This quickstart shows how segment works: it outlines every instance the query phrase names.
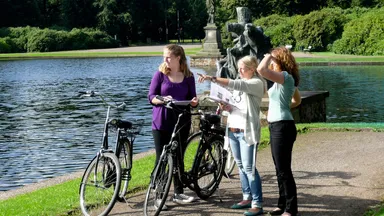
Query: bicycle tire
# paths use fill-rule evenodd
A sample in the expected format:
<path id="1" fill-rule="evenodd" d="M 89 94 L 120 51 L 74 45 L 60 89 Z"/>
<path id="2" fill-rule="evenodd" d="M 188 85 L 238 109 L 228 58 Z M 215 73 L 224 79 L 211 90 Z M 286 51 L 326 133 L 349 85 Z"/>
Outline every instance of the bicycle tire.
<path id="1" fill-rule="evenodd" d="M 187 140 L 186 148 L 184 154 L 184 169 L 185 173 L 193 173 L 193 171 L 192 171 L 195 158 L 197 157 L 197 153 L 200 141 L 202 136 L 202 132 L 200 131 L 191 135 Z M 188 184 L 187 186 L 190 190 L 194 191 L 194 184 Z"/>
<path id="2" fill-rule="evenodd" d="M 223 148 L 224 138 L 216 135 L 208 139 L 207 143 L 209 146 L 204 147 L 201 152 L 198 152 L 197 163 L 195 164 L 199 165 L 194 167 L 194 171 L 197 175 L 195 186 L 195 191 L 198 197 L 202 199 L 206 199 L 210 197 L 214 193 L 218 187 L 221 181 L 222 177 L 224 173 L 224 157 L 225 157 Z"/>
<path id="3" fill-rule="evenodd" d="M 96 215 L 103 216 L 107 215 L 112 209 L 115 203 L 120 188 L 121 176 L 121 169 L 120 164 L 117 158 L 114 153 L 102 153 L 98 159 L 97 155 L 90 163 L 84 173 L 80 186 L 80 206 L 83 214 L 87 216 L 90 215 Z"/>
<path id="4" fill-rule="evenodd" d="M 168 195 L 170 188 L 172 180 L 173 174 L 173 160 L 171 154 L 166 154 L 165 156 L 160 158 L 158 163 L 151 176 L 151 181 L 147 190 L 147 191 L 144 203 L 144 216 L 156 216 L 160 213 L 162 208 L 164 205 Z M 157 208 L 154 207 L 156 203 Z"/>
<path id="5" fill-rule="evenodd" d="M 119 160 L 121 167 L 121 182 L 119 194 L 118 194 L 117 199 L 120 203 L 125 201 L 125 196 L 128 190 L 128 188 L 129 182 L 131 178 L 132 160 L 132 152 L 131 145 L 128 139 L 126 139 L 120 141 L 119 148 L 117 155 L 116 155 Z"/>

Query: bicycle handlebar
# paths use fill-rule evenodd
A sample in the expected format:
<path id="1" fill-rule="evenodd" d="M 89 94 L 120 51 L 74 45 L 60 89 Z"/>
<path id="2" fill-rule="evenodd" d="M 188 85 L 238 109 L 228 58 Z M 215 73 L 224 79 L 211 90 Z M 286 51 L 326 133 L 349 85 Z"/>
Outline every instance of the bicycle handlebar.
<path id="1" fill-rule="evenodd" d="M 190 102 L 192 101 L 184 100 L 180 101 L 174 100 L 173 99 L 169 100 L 168 99 L 158 95 L 157 94 L 156 98 L 157 99 L 164 102 L 164 106 L 169 109 L 174 109 L 180 112 L 189 113 L 187 114 L 194 115 L 204 115 L 204 113 L 202 110 L 198 110 L 198 111 L 194 113 L 186 109 L 191 107 Z M 186 107 L 184 108 L 181 107 Z"/>
<path id="2" fill-rule="evenodd" d="M 92 90 L 87 90 L 89 91 L 80 91 L 78 92 L 80 97 L 93 97 L 98 96 L 105 105 L 119 109 L 124 109 L 126 105 L 125 101 L 119 104 L 117 102 L 113 102 L 116 104 L 114 105 L 109 103 L 104 99 L 103 95 L 99 93 Z"/>

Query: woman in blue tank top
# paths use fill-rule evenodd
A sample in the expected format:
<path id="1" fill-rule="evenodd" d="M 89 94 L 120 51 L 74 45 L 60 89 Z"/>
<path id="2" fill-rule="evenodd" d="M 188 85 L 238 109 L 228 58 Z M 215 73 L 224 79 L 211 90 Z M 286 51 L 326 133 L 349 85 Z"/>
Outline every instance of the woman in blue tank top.
<path id="1" fill-rule="evenodd" d="M 271 150 L 273 159 L 275 166 L 279 190 L 279 196 L 277 208 L 270 212 L 273 215 L 279 215 L 286 216 L 297 215 L 298 212 L 296 184 L 292 173 L 291 166 L 293 144 L 296 139 L 297 133 L 293 117 L 291 113 L 291 108 L 298 106 L 301 102 L 301 97 L 297 87 L 299 83 L 299 73 L 298 66 L 292 53 L 286 47 L 279 47 L 272 50 L 271 54 L 266 54 L 257 69 L 258 73 L 267 79 L 274 82 L 273 86 L 268 90 L 269 102 L 269 106 L 267 119 L 269 123 L 270 138 Z"/>

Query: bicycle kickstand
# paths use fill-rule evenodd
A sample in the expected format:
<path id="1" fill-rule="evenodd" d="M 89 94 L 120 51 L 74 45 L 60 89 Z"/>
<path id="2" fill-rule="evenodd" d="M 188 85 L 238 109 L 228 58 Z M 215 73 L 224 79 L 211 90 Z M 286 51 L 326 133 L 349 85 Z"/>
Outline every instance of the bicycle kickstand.
<path id="1" fill-rule="evenodd" d="M 220 190 L 220 186 L 218 186 L 217 191 L 219 199 L 219 202 L 222 203 L 223 203 L 221 196 Z"/>

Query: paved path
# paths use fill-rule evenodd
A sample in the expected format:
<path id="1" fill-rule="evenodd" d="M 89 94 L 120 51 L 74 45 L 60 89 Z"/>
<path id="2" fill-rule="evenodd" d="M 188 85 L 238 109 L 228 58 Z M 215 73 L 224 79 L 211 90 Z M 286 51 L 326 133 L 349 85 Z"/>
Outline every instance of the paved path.
<path id="1" fill-rule="evenodd" d="M 384 161 L 382 157 L 384 150 L 384 133 L 372 132 L 311 132 L 311 133 L 299 135 L 294 147 L 293 160 L 293 170 L 298 189 L 299 210 L 302 216 L 361 216 L 369 206 L 373 206 L 379 203 L 384 197 Z M 228 208 L 235 202 L 241 200 L 239 179 L 237 174 L 230 179 L 224 178 L 220 186 L 221 203 L 217 191 L 209 200 L 199 200 L 194 203 L 182 205 L 168 202 L 169 211 L 164 211 L 160 215 L 184 215 L 193 216 L 197 215 L 216 216 L 242 215 L 243 210 L 233 210 Z M 267 212 L 273 209 L 277 200 L 277 186 L 273 164 L 269 148 L 265 148 L 258 153 L 257 164 L 262 179 L 264 202 L 264 208 Z M 144 192 L 128 198 L 128 203 L 117 203 L 110 215 L 142 215 L 142 209 L 144 198 Z M 193 195 L 193 192 L 186 190 L 188 194 Z"/>

